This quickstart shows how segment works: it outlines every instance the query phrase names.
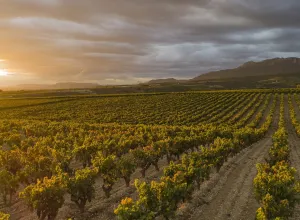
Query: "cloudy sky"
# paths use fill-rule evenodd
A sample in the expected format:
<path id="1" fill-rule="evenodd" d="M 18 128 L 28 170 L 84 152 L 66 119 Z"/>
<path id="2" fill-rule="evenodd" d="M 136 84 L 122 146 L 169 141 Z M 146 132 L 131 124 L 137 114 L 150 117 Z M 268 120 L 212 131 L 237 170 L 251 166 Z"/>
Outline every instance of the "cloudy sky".
<path id="1" fill-rule="evenodd" d="M 134 83 L 154 78 L 174 77 L 179 78 L 190 78 L 205 72 L 218 69 L 231 68 L 250 60 L 259 60 L 276 57 L 300 56 L 300 0 L 138 0 L 0 0 L 0 85 L 9 85 L 23 83 L 47 83 L 71 81 L 86 82 L 97 82 L 103 84 L 113 84 Z"/>

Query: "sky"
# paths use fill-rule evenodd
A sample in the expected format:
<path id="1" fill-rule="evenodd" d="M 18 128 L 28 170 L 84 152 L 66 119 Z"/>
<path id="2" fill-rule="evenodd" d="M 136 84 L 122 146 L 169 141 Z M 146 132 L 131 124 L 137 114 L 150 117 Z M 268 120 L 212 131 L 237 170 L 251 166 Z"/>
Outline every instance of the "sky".
<path id="1" fill-rule="evenodd" d="M 300 57 L 300 0 L 138 0 L 0 0 L 0 86 L 31 83 L 80 82 L 96 82 L 100 84 L 128 84 L 146 81 L 151 79 L 172 77 L 180 79 L 190 78 L 209 71 L 236 67 L 243 63 L 251 60 L 255 61 L 277 57 Z"/>

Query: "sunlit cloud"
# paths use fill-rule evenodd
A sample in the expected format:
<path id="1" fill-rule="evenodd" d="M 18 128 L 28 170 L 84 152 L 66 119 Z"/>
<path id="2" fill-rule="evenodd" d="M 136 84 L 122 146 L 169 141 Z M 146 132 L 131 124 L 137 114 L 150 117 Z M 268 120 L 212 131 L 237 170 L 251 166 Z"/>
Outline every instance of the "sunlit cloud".
<path id="1" fill-rule="evenodd" d="M 9 72 L 8 71 L 4 69 L 0 69 L 0 76 L 5 76 L 9 75 Z"/>
<path id="2" fill-rule="evenodd" d="M 3 2 L 0 8 L 0 70 L 10 72 L 5 77 L 3 72 L 0 81 L 0 85 L 26 83 L 44 83 L 70 81 L 77 81 L 81 82 L 90 81 L 106 84 L 121 83 L 135 83 L 155 78 L 175 77 L 180 78 L 190 78 L 205 72 L 212 70 L 234 67 L 246 61 L 276 57 L 299 56 L 300 46 L 299 42 L 300 24 L 300 4 L 298 0 L 292 0 L 285 2 L 278 0 L 268 0 L 262 1 L 254 0 L 160 0 L 146 1 L 134 0 L 130 1 L 118 0 L 91 0 L 87 1 L 77 0 L 70 1 L 58 0 L 12 0 Z"/>

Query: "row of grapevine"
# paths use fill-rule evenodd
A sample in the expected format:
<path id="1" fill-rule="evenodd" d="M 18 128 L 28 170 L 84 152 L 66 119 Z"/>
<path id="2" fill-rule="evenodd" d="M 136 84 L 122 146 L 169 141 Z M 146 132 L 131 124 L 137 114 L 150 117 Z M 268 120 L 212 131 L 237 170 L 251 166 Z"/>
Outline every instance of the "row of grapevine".
<path id="1" fill-rule="evenodd" d="M 224 120 L 225 120 L 231 117 L 236 113 L 240 111 L 242 107 L 248 103 L 255 95 L 256 94 L 252 94 L 249 96 L 244 96 L 241 98 L 239 97 L 234 100 L 231 102 L 223 103 L 222 107 L 218 108 L 214 111 L 214 115 L 211 115 L 207 121 L 209 123 L 214 123 L 220 121 L 221 124 Z"/>
<path id="2" fill-rule="evenodd" d="M 296 116 L 296 114 L 292 101 L 292 97 L 293 96 L 289 95 L 289 102 L 290 110 L 291 120 L 296 132 L 299 137 L 300 135 L 300 125 L 298 120 Z M 297 94 L 294 94 L 294 98 L 296 103 L 296 108 L 299 108 L 300 104 L 300 102 L 299 98 Z"/>
<path id="3" fill-rule="evenodd" d="M 134 172 L 137 167 L 140 167 L 144 176 L 147 169 L 152 165 L 157 166 L 158 160 L 165 154 L 171 158 L 173 155 L 178 156 L 192 147 L 197 145 L 197 139 L 201 143 L 201 138 L 205 141 L 211 135 L 221 135 L 216 129 L 209 132 L 201 133 L 208 136 L 200 136 L 200 132 L 193 140 L 192 136 L 180 140 L 175 136 L 174 140 L 170 139 L 158 141 L 151 146 L 141 148 L 138 144 L 127 142 L 127 145 L 117 145 L 111 141 L 101 144 L 88 137 L 84 139 L 82 145 L 76 147 L 76 143 L 59 142 L 59 136 L 54 136 L 54 139 L 49 137 L 33 138 L 31 136 L 34 132 L 33 128 L 27 128 L 25 133 L 29 138 L 20 142 L 12 141 L 20 146 L 12 145 L 13 149 L 6 151 L 1 151 L 0 158 L 0 164 L 2 168 L 0 175 L 1 191 L 5 203 L 8 194 L 11 202 L 12 195 L 17 192 L 20 184 L 31 184 L 24 190 L 29 192 L 20 197 L 39 204 L 43 201 L 48 201 L 41 194 L 41 198 L 31 198 L 31 193 L 38 194 L 33 190 L 39 189 L 42 185 L 44 189 L 52 182 L 52 178 L 56 179 L 56 170 L 59 169 L 69 173 L 70 179 L 74 179 L 83 170 L 77 170 L 74 175 L 71 170 L 70 164 L 72 157 L 83 164 L 83 167 L 94 165 L 103 181 L 103 190 L 108 197 L 113 186 L 119 178 L 123 178 L 128 186 L 130 179 L 130 175 Z M 54 196 L 55 200 L 66 192 L 65 188 L 57 191 L 58 195 Z M 87 174 L 84 178 L 95 179 L 91 177 L 92 172 L 85 170 Z M 148 137 L 143 133 L 145 139 L 140 139 L 146 146 Z M 74 133 L 69 140 L 73 140 L 79 134 Z M 36 208 L 39 214 L 42 208 L 34 207 L 30 204 L 31 208 Z M 51 216 L 55 216 L 55 211 L 54 213 L 50 210 L 45 213 L 51 212 Z M 60 187 L 54 183 L 55 190 Z M 73 192 L 71 195 L 73 201 L 75 197 Z M 74 150 L 69 148 L 75 144 Z M 82 204 L 77 201 L 75 199 L 76 204 Z M 49 148 L 52 144 L 55 148 Z M 93 192 L 93 186 L 91 186 L 91 192 Z M 50 207 L 46 203 L 44 207 Z M 79 205 L 81 211 L 83 205 Z M 172 137 L 169 132 L 168 138 Z M 69 189 L 68 191 L 74 192 L 74 190 Z M 49 201 L 52 205 L 54 201 Z M 119 155 L 118 159 L 115 155 Z M 51 190 L 46 191 L 51 193 Z"/>
<path id="4" fill-rule="evenodd" d="M 252 118 L 258 118 L 258 121 L 260 121 L 261 117 L 257 117 L 261 114 L 262 115 L 265 111 L 267 107 L 270 102 L 271 94 L 269 94 L 265 97 L 266 96 L 261 97 L 259 101 L 249 110 L 247 114 L 234 124 L 235 127 L 240 128 L 246 126 L 251 126 L 255 120 L 253 120 L 251 121 Z"/>
<path id="5" fill-rule="evenodd" d="M 247 105 L 240 111 L 237 113 L 230 119 L 229 120 L 228 124 L 234 124 L 238 122 L 245 121 L 248 119 L 249 115 L 249 113 L 253 112 L 254 115 L 255 110 L 260 106 L 263 101 L 265 97 L 265 94 L 261 94 L 256 96 L 251 100 L 251 99 L 249 100 Z M 227 122 L 225 121 L 224 121 L 225 123 Z"/>
<path id="6" fill-rule="evenodd" d="M 247 127 L 254 128 L 258 126 L 258 123 L 257 122 L 261 121 L 262 117 L 263 119 L 263 114 L 264 114 L 269 104 L 271 99 L 271 95 L 269 94 L 266 99 L 262 107 L 261 111 L 256 114 L 254 120 L 248 123 L 250 124 L 247 124 Z M 236 123 L 237 127 L 240 127 L 239 123 Z M 273 101 L 273 106 L 275 106 L 275 101 Z"/>
<path id="7" fill-rule="evenodd" d="M 195 125 L 202 123 L 216 122 L 237 107 L 240 109 L 244 107 L 248 104 L 244 99 L 250 100 L 249 96 L 259 95 L 259 93 L 248 93 L 240 92 L 236 93 L 228 92 L 221 92 L 217 93 L 194 93 L 172 94 L 165 94 L 154 96 L 129 96 L 107 97 L 76 98 L 66 101 L 56 101 L 52 103 L 48 103 L 42 104 L 40 100 L 30 106 L 22 106 L 23 100 L 19 100 L 20 103 L 16 103 L 12 105 L 13 108 L 7 109 L 8 107 L 0 110 L 0 119 L 21 119 L 40 120 L 63 121 L 103 123 L 138 124 L 161 125 L 179 125 L 188 126 Z"/>
<path id="8" fill-rule="evenodd" d="M 296 170 L 289 165 L 289 156 L 288 135 L 285 127 L 284 112 L 284 96 L 282 93 L 280 104 L 280 116 L 278 129 L 274 134 L 272 138 L 273 144 L 269 150 L 269 158 L 266 163 L 261 164 L 257 164 L 258 173 L 254 180 L 254 189 L 256 197 L 261 206 L 257 211 L 256 216 L 256 220 L 286 219 L 292 215 L 300 190 L 299 185 L 295 178 Z"/>
<path id="9" fill-rule="evenodd" d="M 257 95 L 252 94 L 246 99 L 242 102 L 237 106 L 232 106 L 232 108 L 225 109 L 229 111 L 223 116 L 219 121 L 218 119 L 218 124 L 222 124 L 228 122 L 226 123 L 230 124 L 234 123 L 240 119 L 248 109 L 250 107 L 256 102 L 260 95 L 261 94 L 255 94 Z"/>
<path id="10" fill-rule="evenodd" d="M 178 205 L 188 199 L 195 188 L 199 188 L 202 182 L 208 179 L 213 168 L 220 169 L 220 168 L 228 158 L 236 154 L 241 150 L 262 138 L 268 130 L 272 122 L 275 105 L 273 105 L 269 116 L 261 128 L 257 129 L 243 129 L 234 131 L 232 138 L 218 138 L 208 147 L 201 147 L 201 151 L 183 155 L 179 163 L 172 163 L 164 169 L 164 174 L 160 179 L 160 181 L 152 181 L 151 183 L 136 181 L 134 182 L 138 192 L 138 200 L 135 201 L 131 198 L 124 198 L 119 205 L 115 212 L 119 219 L 123 220 L 136 219 L 154 219 L 155 217 L 162 216 L 166 219 L 170 219 L 175 215 Z"/>
<path id="11" fill-rule="evenodd" d="M 67 142 L 59 143 L 59 139 L 62 138 L 66 141 L 76 139 L 77 133 L 68 136 L 69 139 L 55 135 L 54 138 L 48 137 L 33 138 L 32 136 L 35 132 L 39 135 L 44 135 L 39 129 L 36 131 L 32 127 L 27 126 L 23 134 L 31 140 L 20 141 L 20 143 L 13 142 L 20 145 L 13 145 L 13 149 L 6 151 L 2 151 L 0 157 L 0 165 L 4 168 L 0 180 L 2 184 L 6 189 L 2 191 L 3 196 L 9 195 L 11 197 L 18 189 L 20 183 L 25 184 L 31 184 L 24 190 L 28 193 L 23 193 L 21 197 L 29 201 L 37 203 L 41 203 L 40 199 L 47 201 L 41 194 L 41 198 L 31 198 L 31 193 L 38 194 L 34 190 L 38 189 L 42 186 L 45 188 L 56 179 L 57 170 L 62 170 L 69 173 L 69 178 L 77 180 L 78 173 L 86 173 L 85 178 L 88 178 L 88 182 L 93 183 L 95 177 L 90 176 L 94 173 L 87 169 L 77 170 L 75 173 L 69 172 L 71 159 L 73 157 L 82 163 L 84 167 L 92 165 L 97 169 L 96 173 L 100 175 L 103 181 L 103 190 L 108 197 L 113 186 L 119 178 L 123 178 L 128 186 L 130 179 L 130 175 L 134 172 L 137 167 L 140 167 L 144 176 L 147 169 L 153 164 L 158 170 L 157 162 L 164 154 L 168 157 L 176 156 L 177 157 L 184 152 L 207 141 L 213 140 L 216 135 L 221 136 L 223 131 L 226 136 L 231 131 L 212 129 L 214 130 L 196 133 L 196 129 L 187 130 L 183 133 L 184 129 L 168 130 L 166 134 L 169 138 L 174 136 L 174 140 L 170 139 L 158 141 L 149 146 L 142 148 L 138 144 L 130 145 L 125 148 L 126 145 L 118 146 L 114 143 L 104 142 L 102 146 L 99 142 L 95 142 L 90 138 L 83 140 L 83 145 L 76 147 L 76 143 L 71 142 L 68 144 Z M 74 200 L 76 193 L 71 193 L 72 199 L 82 209 L 83 203 Z M 56 192 L 60 194 L 53 197 L 57 199 L 59 195 L 63 194 L 66 190 L 61 189 Z M 182 135 L 189 135 L 183 139 L 174 135 L 177 132 Z M 143 132 L 143 137 L 147 139 L 140 140 L 146 144 L 148 138 Z M 32 208 L 36 208 L 40 214 L 40 209 L 29 204 Z M 89 192 L 94 192 L 92 184 Z M 52 127 L 58 130 L 63 130 L 65 129 Z M 51 212 L 51 216 L 55 216 L 55 212 Z M 66 191 L 74 192 L 73 188 Z M 69 148 L 75 144 L 75 149 Z M 54 144 L 54 148 L 47 147 Z M 91 193 L 89 200 L 94 196 Z M 58 188 L 59 186 L 54 184 L 54 187 Z M 48 208 L 50 204 L 43 206 Z M 45 134 L 50 131 L 46 129 Z M 74 184 L 64 184 L 70 186 Z M 155 139 L 160 138 L 157 135 Z M 126 139 L 130 138 L 127 135 Z M 49 134 L 56 134 L 51 132 Z M 173 135 L 169 132 L 175 133 Z"/>

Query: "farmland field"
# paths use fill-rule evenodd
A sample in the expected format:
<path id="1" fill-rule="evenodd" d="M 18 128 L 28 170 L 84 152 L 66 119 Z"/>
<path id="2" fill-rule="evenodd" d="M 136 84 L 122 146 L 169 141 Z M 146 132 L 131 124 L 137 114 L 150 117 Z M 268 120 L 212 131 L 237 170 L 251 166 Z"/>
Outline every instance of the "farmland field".
<path id="1" fill-rule="evenodd" d="M 12 219 L 32 220 L 37 219 L 184 219 L 236 220 L 245 219 L 300 219 L 300 208 L 297 203 L 300 191 L 299 183 L 300 173 L 300 90 L 292 89 L 278 89 L 276 90 L 246 90 L 126 95 L 52 97 L 36 98 L 0 99 L 0 214 L 0 219 L 6 219 L 4 212 Z"/>

